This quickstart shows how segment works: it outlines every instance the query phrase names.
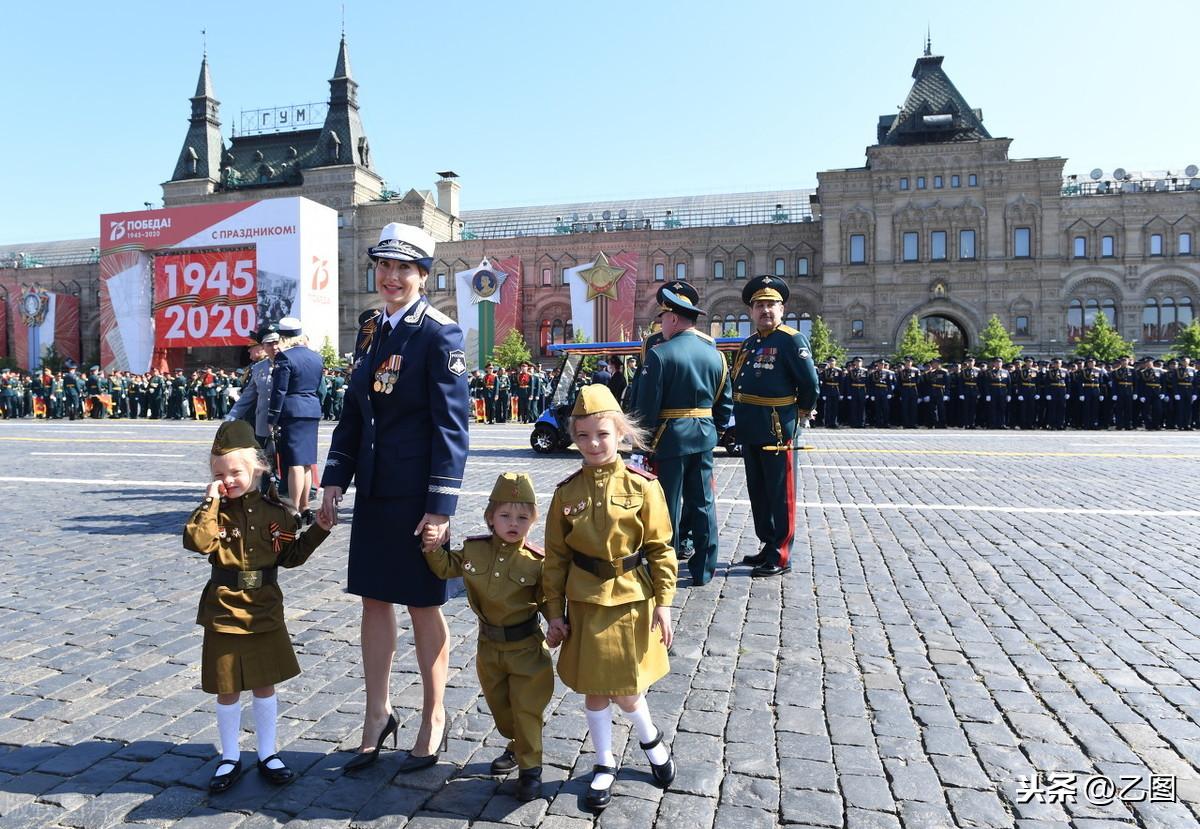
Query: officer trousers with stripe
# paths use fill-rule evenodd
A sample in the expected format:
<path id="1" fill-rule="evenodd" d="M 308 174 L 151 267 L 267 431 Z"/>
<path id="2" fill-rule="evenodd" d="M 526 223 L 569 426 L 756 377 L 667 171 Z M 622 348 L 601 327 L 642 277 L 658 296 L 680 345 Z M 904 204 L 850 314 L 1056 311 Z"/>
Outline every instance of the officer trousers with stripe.
<path id="1" fill-rule="evenodd" d="M 756 535 L 762 545 L 762 559 L 766 564 L 788 566 L 790 562 L 790 548 L 794 538 L 796 493 L 793 466 L 793 456 L 796 450 L 768 451 L 756 446 L 744 446 L 743 457 L 748 492 Z"/>
<path id="2" fill-rule="evenodd" d="M 715 482 L 713 476 L 713 456 L 710 450 L 669 458 L 655 457 L 655 471 L 664 492 L 672 524 L 672 547 L 679 552 L 683 539 L 691 535 L 694 545 L 694 555 L 687 561 L 694 585 L 706 584 L 713 578 L 718 558 L 718 534 L 715 513 Z"/>

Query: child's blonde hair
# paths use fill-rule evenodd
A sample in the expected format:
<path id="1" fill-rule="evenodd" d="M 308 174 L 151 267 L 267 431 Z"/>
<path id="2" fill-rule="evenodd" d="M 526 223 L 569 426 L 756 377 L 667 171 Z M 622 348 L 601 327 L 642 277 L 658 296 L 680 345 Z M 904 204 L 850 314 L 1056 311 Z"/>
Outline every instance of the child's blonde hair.
<path id="1" fill-rule="evenodd" d="M 493 518 L 495 511 L 502 507 L 509 507 L 516 508 L 529 516 L 532 522 L 536 522 L 538 517 L 538 511 L 536 503 L 520 502 L 497 502 L 489 500 L 488 504 L 485 508 L 484 513 L 484 519 L 489 529 L 493 528 Z"/>
<path id="2" fill-rule="evenodd" d="M 643 449 L 648 447 L 650 438 L 649 431 L 624 412 L 617 410 L 611 410 L 589 415 L 571 416 L 569 428 L 572 438 L 575 434 L 577 422 L 587 417 L 608 418 L 613 422 L 614 429 L 621 441 L 628 440 L 634 449 Z"/>
<path id="3" fill-rule="evenodd" d="M 221 457 L 232 457 L 247 464 L 252 472 L 252 480 L 253 488 L 257 488 L 258 484 L 257 479 L 271 471 L 262 449 L 246 447 L 232 450 L 223 455 L 215 453 L 210 454 L 210 473 L 214 459 Z M 285 498 L 280 495 L 276 481 L 272 477 L 267 491 L 264 496 L 267 500 L 295 511 L 293 499 Z"/>

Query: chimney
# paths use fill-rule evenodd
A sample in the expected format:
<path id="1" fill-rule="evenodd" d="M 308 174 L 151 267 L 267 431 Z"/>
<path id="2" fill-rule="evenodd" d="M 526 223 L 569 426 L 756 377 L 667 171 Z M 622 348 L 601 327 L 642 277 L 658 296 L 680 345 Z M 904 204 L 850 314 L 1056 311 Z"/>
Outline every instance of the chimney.
<path id="1" fill-rule="evenodd" d="M 455 218 L 459 215 L 459 192 L 461 187 L 456 180 L 459 176 L 451 170 L 437 173 L 440 177 L 437 185 L 438 197 L 437 201 L 439 210 Z"/>

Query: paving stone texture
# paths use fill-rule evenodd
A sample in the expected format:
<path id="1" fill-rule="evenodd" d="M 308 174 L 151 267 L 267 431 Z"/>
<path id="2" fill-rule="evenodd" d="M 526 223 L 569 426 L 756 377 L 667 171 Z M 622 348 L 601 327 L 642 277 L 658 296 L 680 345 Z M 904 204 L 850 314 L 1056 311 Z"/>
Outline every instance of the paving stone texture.
<path id="1" fill-rule="evenodd" d="M 181 525 L 202 494 L 211 424 L 0 423 L 0 827 L 267 827 L 286 823 L 307 827 L 622 829 L 626 827 L 824 827 L 934 829 L 938 827 L 1148 827 L 1178 829 L 1200 825 L 1200 502 L 1200 438 L 1180 434 L 811 431 L 801 458 L 797 538 L 789 577 L 758 581 L 730 562 L 757 551 L 740 460 L 717 459 L 718 516 L 723 564 L 713 584 L 679 590 L 671 674 L 649 692 L 650 708 L 674 749 L 680 774 L 665 793 L 654 786 L 645 760 L 620 717 L 614 730 L 623 765 L 610 808 L 597 818 L 581 808 L 592 759 L 580 697 L 559 685 L 547 712 L 545 798 L 525 805 L 512 798 L 513 782 L 489 778 L 486 766 L 502 747 L 480 694 L 474 668 L 474 620 L 459 586 L 446 608 L 452 634 L 449 749 L 436 768 L 398 776 L 393 752 L 358 777 L 340 772 L 359 736 L 362 708 L 357 599 L 342 592 L 349 525 L 342 525 L 306 566 L 282 574 L 288 623 L 304 673 L 280 687 L 279 748 L 300 779 L 284 789 L 266 786 L 252 772 L 222 796 L 206 792 L 216 758 L 213 699 L 199 690 L 200 631 L 193 619 L 207 564 L 180 547 Z M 454 526 L 456 537 L 482 530 L 482 507 L 496 473 L 529 471 L 546 507 L 554 484 L 577 466 L 577 455 L 533 455 L 525 426 L 474 427 L 466 488 Z M 404 612 L 392 684 L 402 746 L 414 736 L 421 693 Z M 253 764 L 252 716 L 245 712 L 244 761 Z"/>

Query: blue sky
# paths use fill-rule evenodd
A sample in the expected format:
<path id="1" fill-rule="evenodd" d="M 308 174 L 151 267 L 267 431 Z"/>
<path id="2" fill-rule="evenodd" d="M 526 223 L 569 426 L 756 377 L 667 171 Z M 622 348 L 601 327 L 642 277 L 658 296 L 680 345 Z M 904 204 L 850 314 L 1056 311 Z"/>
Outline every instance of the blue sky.
<path id="1" fill-rule="evenodd" d="M 364 123 L 377 167 L 392 189 L 431 188 L 439 169 L 461 174 L 463 209 L 815 186 L 817 170 L 861 166 L 878 118 L 903 102 L 928 23 L 946 70 L 994 136 L 1013 137 L 1012 157 L 1067 156 L 1067 172 L 1178 169 L 1200 161 L 1200 129 L 1186 21 L 1195 20 L 1194 4 L 1181 2 L 1010 2 L 986 5 L 956 2 L 624 2 L 383 2 L 347 0 L 345 25 Z M 339 2 L 125 2 L 110 4 L 68 0 L 6 6 L 5 46 L 0 52 L 5 128 L 0 137 L 0 244 L 95 236 L 99 214 L 162 204 L 160 183 L 170 176 L 182 145 L 206 27 L 209 59 L 226 137 L 243 109 L 326 100 L 341 26 Z"/>

